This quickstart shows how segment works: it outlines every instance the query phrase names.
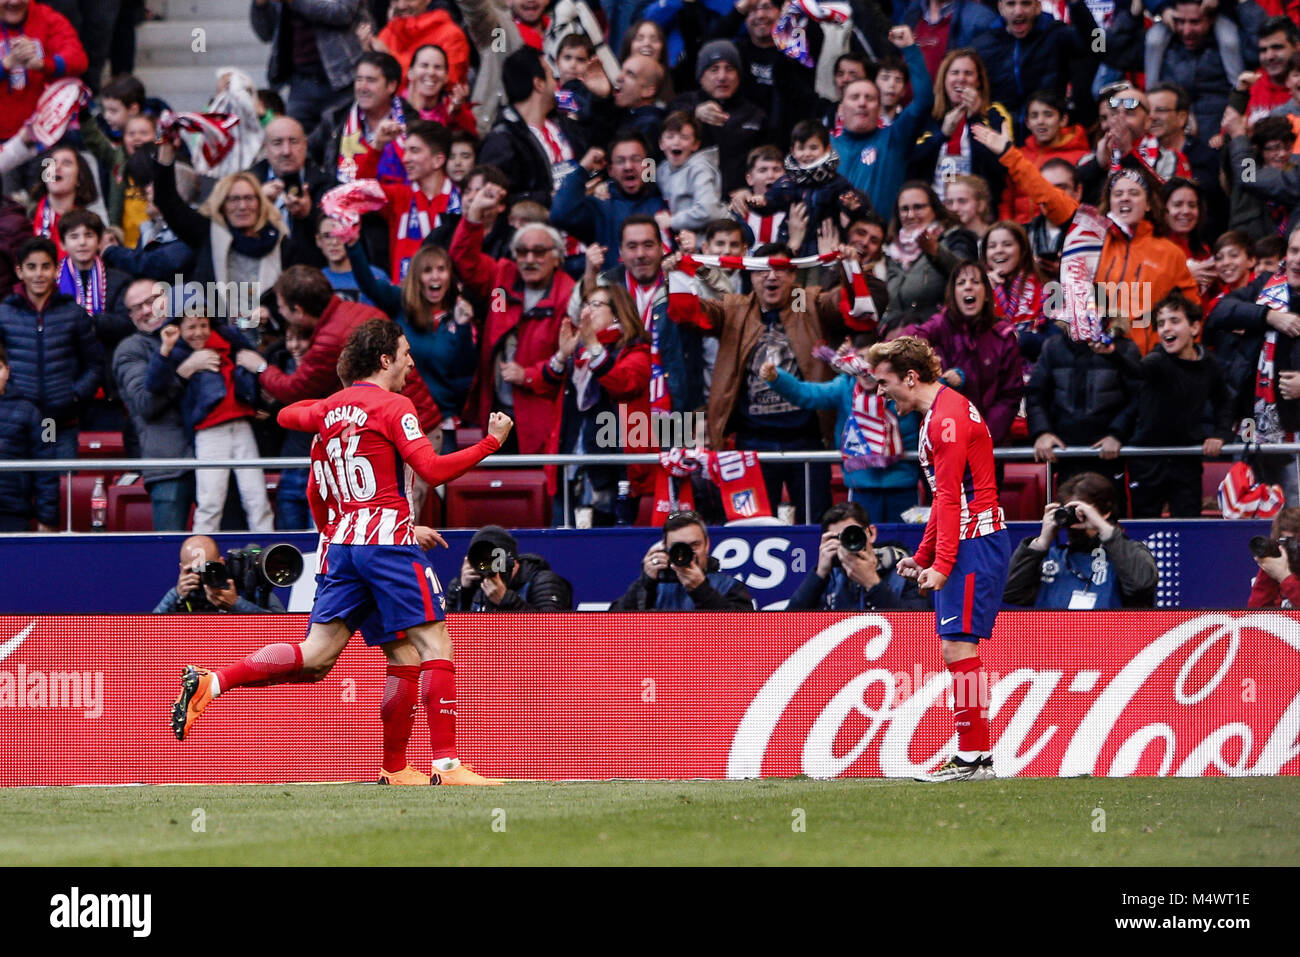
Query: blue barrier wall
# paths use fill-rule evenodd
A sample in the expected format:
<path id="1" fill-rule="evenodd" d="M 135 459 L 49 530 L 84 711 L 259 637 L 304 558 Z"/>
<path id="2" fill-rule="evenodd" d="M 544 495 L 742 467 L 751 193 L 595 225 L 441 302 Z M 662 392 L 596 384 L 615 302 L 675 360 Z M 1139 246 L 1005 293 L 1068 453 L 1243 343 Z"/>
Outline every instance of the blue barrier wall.
<path id="1" fill-rule="evenodd" d="M 0 535 L 0 614 L 71 613 L 137 613 L 150 611 L 177 579 L 181 535 Z M 1123 523 L 1129 535 L 1150 545 L 1161 568 L 1158 606 L 1177 608 L 1244 607 L 1256 566 L 1246 547 L 1252 535 L 1268 534 L 1268 521 L 1191 520 L 1179 522 L 1136 521 Z M 522 530 L 516 533 L 522 551 L 540 553 L 574 585 L 576 603 L 607 603 L 622 594 L 639 573 L 641 558 L 657 536 L 644 527 L 592 530 Z M 741 576 L 762 608 L 786 600 L 814 563 L 820 530 L 814 526 L 770 526 L 711 529 L 711 550 L 726 570 Z M 444 535 L 452 548 L 431 552 L 435 568 L 444 583 L 457 576 L 472 531 L 448 531 Z M 306 552 L 315 551 L 315 534 L 262 535 L 217 534 L 222 552 L 252 542 L 288 541 Z M 881 525 L 879 541 L 894 540 L 915 548 L 924 529 L 914 525 Z M 1013 543 L 1038 533 L 1035 523 L 1012 523 Z M 289 589 L 278 590 L 287 607 L 308 607 L 302 594 L 292 606 Z"/>

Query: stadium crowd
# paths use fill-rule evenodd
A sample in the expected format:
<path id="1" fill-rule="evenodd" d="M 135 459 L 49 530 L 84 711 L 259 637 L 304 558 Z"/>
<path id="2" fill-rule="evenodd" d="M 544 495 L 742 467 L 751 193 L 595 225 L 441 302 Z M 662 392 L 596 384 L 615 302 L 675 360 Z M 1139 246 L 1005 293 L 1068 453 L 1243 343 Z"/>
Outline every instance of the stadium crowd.
<path id="1" fill-rule="evenodd" d="M 789 500 L 800 520 L 816 521 L 832 503 L 831 470 L 765 463 L 743 452 L 840 449 L 849 499 L 865 507 L 833 522 L 895 521 L 918 500 L 917 422 L 876 395 L 864 358 L 874 341 L 915 333 L 936 346 L 948 385 L 972 399 L 999 446 L 1031 446 L 1040 462 L 1064 448 L 1096 448 L 1098 459 L 1062 458 L 1058 475 L 1100 471 L 1114 486 L 1110 517 L 1201 514 L 1200 459 L 1122 460 L 1121 446 L 1200 446 L 1209 459 L 1239 433 L 1263 443 L 1291 441 L 1300 424 L 1300 5 L 1294 0 L 1003 1 L 607 0 L 589 7 L 569 0 L 252 1 L 249 28 L 271 47 L 266 90 L 235 70 L 220 77 L 207 113 L 178 122 L 159 91 L 108 69 L 107 30 L 89 17 L 74 26 L 55 3 L 0 1 L 0 458 L 76 457 L 79 432 L 121 432 L 126 456 L 212 459 L 307 454 L 303 438 L 275 426 L 277 407 L 340 389 L 335 363 L 352 328 L 379 316 L 401 324 L 419 371 L 405 387 L 437 449 L 472 442 L 495 410 L 516 420 L 505 453 L 672 451 L 662 467 L 548 468 L 548 491 L 612 525 L 648 496 L 660 517 L 691 503 L 705 516 L 746 517 Z M 305 473 L 282 472 L 272 508 L 262 471 L 146 470 L 155 530 L 216 531 L 232 509 L 253 530 L 306 528 Z M 62 528 L 57 473 L 0 474 L 0 531 Z M 1057 317 L 1081 282 L 1095 287 L 1107 337 L 1076 342 Z M 51 143 L 52 86 L 80 76 L 92 93 Z M 1292 457 L 1258 457 L 1256 471 L 1300 505 Z M 1099 216 L 1104 226 L 1091 255 L 1075 238 L 1078 223 Z M 833 589 L 876 589 L 880 575 L 836 573 Z M 691 422 L 669 443 L 639 420 Z M 485 591 L 467 572 L 464 602 Z M 884 587 L 873 602 L 907 602 Z M 815 606 L 828 571 L 805 598 Z M 647 604 L 635 585 L 623 601 Z"/>

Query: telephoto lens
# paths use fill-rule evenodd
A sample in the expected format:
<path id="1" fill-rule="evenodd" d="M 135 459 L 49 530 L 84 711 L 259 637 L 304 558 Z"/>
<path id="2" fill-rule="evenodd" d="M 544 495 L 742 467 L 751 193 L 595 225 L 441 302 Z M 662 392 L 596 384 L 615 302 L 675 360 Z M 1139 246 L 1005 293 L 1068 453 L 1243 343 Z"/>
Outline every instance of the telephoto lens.
<path id="1" fill-rule="evenodd" d="M 845 550 L 852 553 L 860 552 L 866 547 L 868 542 L 866 530 L 858 525 L 848 525 L 840 531 L 838 538 L 840 543 Z"/>

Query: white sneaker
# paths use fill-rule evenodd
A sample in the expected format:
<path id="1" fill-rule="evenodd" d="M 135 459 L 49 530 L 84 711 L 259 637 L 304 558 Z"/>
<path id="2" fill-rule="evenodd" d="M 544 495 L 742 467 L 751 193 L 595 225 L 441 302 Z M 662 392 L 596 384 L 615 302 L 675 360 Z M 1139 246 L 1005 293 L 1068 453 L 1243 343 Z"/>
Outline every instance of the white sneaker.
<path id="1" fill-rule="evenodd" d="M 993 771 L 991 757 L 987 757 L 970 762 L 965 761 L 955 755 L 928 775 L 915 778 L 918 782 L 935 783 L 954 781 L 979 780 L 996 777 Z"/>

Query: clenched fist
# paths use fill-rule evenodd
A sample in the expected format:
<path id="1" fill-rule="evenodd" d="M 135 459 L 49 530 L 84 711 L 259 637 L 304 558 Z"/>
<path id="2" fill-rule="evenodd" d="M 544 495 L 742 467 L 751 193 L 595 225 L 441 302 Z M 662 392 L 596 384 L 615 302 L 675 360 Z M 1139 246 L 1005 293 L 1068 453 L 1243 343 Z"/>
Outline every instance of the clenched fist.
<path id="1" fill-rule="evenodd" d="M 497 438 L 500 443 L 504 444 L 505 440 L 513 427 L 513 422 L 509 415 L 501 412 L 494 412 L 490 414 L 488 425 L 488 433 Z"/>

